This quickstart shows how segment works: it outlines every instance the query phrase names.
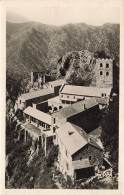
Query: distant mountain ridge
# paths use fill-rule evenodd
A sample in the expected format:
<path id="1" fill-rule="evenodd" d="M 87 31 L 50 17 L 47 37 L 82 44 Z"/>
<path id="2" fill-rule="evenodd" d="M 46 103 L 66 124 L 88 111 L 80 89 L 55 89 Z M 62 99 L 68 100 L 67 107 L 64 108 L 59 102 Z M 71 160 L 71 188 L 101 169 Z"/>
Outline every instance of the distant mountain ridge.
<path id="1" fill-rule="evenodd" d="M 82 23 L 76 24 L 70 24 L 61 26 L 57 26 L 47 25 L 35 22 L 19 23 L 11 23 L 7 22 L 6 27 L 6 42 L 7 72 L 12 73 L 17 73 L 23 75 L 29 75 L 31 71 L 40 71 L 49 68 L 51 71 L 55 66 L 55 69 L 58 65 L 58 60 L 69 52 L 76 51 L 87 50 L 92 53 L 94 53 L 99 50 L 105 50 L 106 54 L 113 58 L 117 59 L 117 67 L 119 64 L 119 57 L 120 25 L 118 24 L 105 24 L 102 26 L 93 26 Z"/>

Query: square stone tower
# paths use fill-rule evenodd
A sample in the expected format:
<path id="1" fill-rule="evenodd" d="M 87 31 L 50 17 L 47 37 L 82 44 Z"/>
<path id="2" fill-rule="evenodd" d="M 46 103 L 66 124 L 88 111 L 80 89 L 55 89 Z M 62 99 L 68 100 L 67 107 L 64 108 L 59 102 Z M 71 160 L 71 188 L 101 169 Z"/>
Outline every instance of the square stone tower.
<path id="1" fill-rule="evenodd" d="M 102 59 L 98 58 L 97 60 L 96 58 L 96 65 L 95 69 L 96 75 L 96 86 L 99 87 L 112 87 L 113 89 L 113 60 L 111 59 Z"/>

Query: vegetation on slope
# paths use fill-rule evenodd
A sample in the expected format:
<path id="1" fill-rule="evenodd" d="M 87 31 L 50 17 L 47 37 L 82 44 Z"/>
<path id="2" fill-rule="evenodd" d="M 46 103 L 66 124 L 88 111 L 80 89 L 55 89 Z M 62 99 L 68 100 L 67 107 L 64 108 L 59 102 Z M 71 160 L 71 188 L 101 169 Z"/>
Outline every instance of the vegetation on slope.
<path id="1" fill-rule="evenodd" d="M 109 152 L 109 159 L 112 164 L 114 169 L 114 173 L 117 173 L 118 171 L 118 161 L 119 155 L 118 157 L 119 141 L 119 98 L 118 96 L 114 98 L 114 102 L 111 103 L 109 107 L 104 110 L 103 109 L 101 123 L 102 130 L 102 134 L 101 136 L 104 147 L 106 152 Z"/>
<path id="2" fill-rule="evenodd" d="M 7 39 L 7 70 L 18 73 L 23 74 L 29 75 L 32 70 L 43 70 L 49 67 L 50 71 L 53 67 L 57 67 L 58 61 L 60 58 L 69 52 L 74 51 L 88 50 L 89 52 L 93 53 L 99 50 L 105 50 L 106 54 L 112 57 L 117 58 L 119 57 L 119 24 L 106 24 L 102 26 L 98 27 L 88 25 L 84 24 L 70 24 L 58 27 L 54 26 L 46 25 L 41 24 L 32 22 L 20 24 L 13 24 L 7 22 L 7 35 L 6 33 Z"/>
<path id="3" fill-rule="evenodd" d="M 6 154 L 7 158 L 6 173 L 6 188 L 10 188 L 21 189 L 19 188 L 26 189 L 33 189 L 31 188 L 39 189 L 37 188 L 44 189 L 52 189 L 57 188 L 53 179 L 52 178 L 53 171 L 54 167 L 54 163 L 57 157 L 57 151 L 58 151 L 56 146 L 50 146 L 50 149 L 48 150 L 48 154 L 46 158 L 44 156 L 44 152 L 41 148 L 39 154 L 34 156 L 32 161 L 28 164 L 29 159 L 30 155 L 29 150 L 31 146 L 26 144 L 23 142 L 19 142 L 15 139 L 17 139 L 17 132 L 15 132 L 15 125 L 14 123 L 10 124 L 7 120 L 6 139 Z"/>

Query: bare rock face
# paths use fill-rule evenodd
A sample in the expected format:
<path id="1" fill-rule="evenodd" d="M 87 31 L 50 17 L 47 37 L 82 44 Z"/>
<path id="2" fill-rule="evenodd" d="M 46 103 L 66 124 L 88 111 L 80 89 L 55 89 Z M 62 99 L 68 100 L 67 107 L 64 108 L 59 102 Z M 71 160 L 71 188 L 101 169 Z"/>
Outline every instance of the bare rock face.
<path id="1" fill-rule="evenodd" d="M 86 50 L 81 50 L 83 51 L 78 51 L 70 52 L 62 57 L 59 62 L 59 68 L 58 75 L 56 76 L 61 77 L 61 76 L 65 77 L 65 80 L 70 84 L 85 85 L 89 85 L 93 84 L 94 72 L 95 65 L 96 59 L 94 56 L 94 54 Z"/>

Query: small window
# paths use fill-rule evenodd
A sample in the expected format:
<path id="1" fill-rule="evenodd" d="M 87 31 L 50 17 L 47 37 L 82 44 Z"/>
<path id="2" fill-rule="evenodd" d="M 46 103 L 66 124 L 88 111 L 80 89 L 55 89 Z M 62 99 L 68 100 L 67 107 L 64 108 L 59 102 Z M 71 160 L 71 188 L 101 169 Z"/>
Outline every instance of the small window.
<path id="1" fill-rule="evenodd" d="M 103 71 L 100 71 L 100 76 L 104 75 L 103 74 Z"/>
<path id="2" fill-rule="evenodd" d="M 100 68 L 104 67 L 103 66 L 102 62 L 101 64 L 100 62 Z"/>
<path id="3" fill-rule="evenodd" d="M 69 98 L 69 96 L 66 97 Z"/>
<path id="4" fill-rule="evenodd" d="M 55 125 L 55 118 L 53 118 L 53 122 Z"/>
<path id="5" fill-rule="evenodd" d="M 54 135 L 54 139 L 56 139 L 56 135 Z"/>
<path id="6" fill-rule="evenodd" d="M 106 72 L 106 76 L 109 76 L 109 72 Z"/>
<path id="7" fill-rule="evenodd" d="M 53 133 L 55 133 L 55 129 L 56 130 L 54 126 L 53 128 Z"/>
<path id="8" fill-rule="evenodd" d="M 101 96 L 104 97 L 104 93 L 102 93 Z"/>
<path id="9" fill-rule="evenodd" d="M 66 151 L 66 157 L 68 154 L 66 149 Z"/>
<path id="10" fill-rule="evenodd" d="M 74 98 L 75 100 L 75 95 Z"/>
<path id="11" fill-rule="evenodd" d="M 63 97 L 63 95 L 60 96 Z"/>
<path id="12" fill-rule="evenodd" d="M 89 156 L 89 160 L 93 159 L 92 158 L 92 156 Z"/>
<path id="13" fill-rule="evenodd" d="M 109 68 L 109 64 L 107 62 L 106 67 L 107 68 Z"/>
<path id="14" fill-rule="evenodd" d="M 21 105 L 21 101 L 20 99 L 20 103 Z"/>

